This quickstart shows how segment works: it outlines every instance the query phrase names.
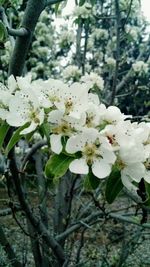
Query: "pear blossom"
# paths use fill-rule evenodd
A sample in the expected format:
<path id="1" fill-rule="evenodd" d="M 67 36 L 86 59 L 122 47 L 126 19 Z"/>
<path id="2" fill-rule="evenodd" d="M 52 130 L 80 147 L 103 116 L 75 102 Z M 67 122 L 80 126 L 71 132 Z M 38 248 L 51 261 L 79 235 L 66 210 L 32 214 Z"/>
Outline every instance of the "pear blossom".
<path id="1" fill-rule="evenodd" d="M 75 17 L 79 17 L 83 19 L 87 19 L 87 18 L 91 17 L 91 13 L 92 7 L 89 3 L 85 3 L 84 5 L 80 6 L 76 6 L 74 9 L 73 14 Z"/>
<path id="2" fill-rule="evenodd" d="M 78 81 L 81 76 L 82 72 L 81 71 L 78 67 L 74 65 L 69 65 L 71 66 L 67 66 L 64 70 L 63 73 L 63 77 L 67 80 L 72 79 Z"/>
<path id="3" fill-rule="evenodd" d="M 121 173 L 121 178 L 124 185 L 127 186 L 128 183 L 129 188 L 130 190 L 130 184 L 132 187 L 132 181 L 139 183 L 142 178 L 144 177 L 146 169 L 145 168 L 144 164 L 145 158 L 145 154 L 144 147 L 142 144 L 138 144 L 134 143 L 136 144 L 121 146 L 120 148 L 117 156 L 118 160 L 118 166 L 120 167 Z M 126 183 L 127 181 L 127 185 Z"/>
<path id="4" fill-rule="evenodd" d="M 100 76 L 93 72 L 89 73 L 91 74 L 86 74 L 81 78 L 81 82 L 83 82 L 87 84 L 87 87 L 89 87 L 89 89 L 94 89 L 94 88 L 96 89 L 103 90 L 104 86 L 104 80 Z"/>
<path id="5" fill-rule="evenodd" d="M 33 92 L 27 90 L 23 90 L 21 91 L 17 91 L 13 98 L 11 100 L 9 104 L 9 112 L 7 116 L 7 122 L 9 125 L 17 127 L 22 126 L 28 122 L 30 123 L 29 127 L 28 127 L 22 131 L 21 130 L 21 134 L 26 134 L 33 131 L 37 128 L 37 126 L 42 124 L 44 120 L 44 110 L 40 108 L 38 100 L 33 93 Z"/>
<path id="6" fill-rule="evenodd" d="M 84 112 L 83 115 L 80 120 L 75 118 L 71 118 L 63 113 L 62 111 L 58 110 L 54 110 L 50 112 L 48 116 L 48 122 L 50 123 L 51 127 L 52 134 L 50 136 L 51 150 L 57 154 L 60 154 L 63 148 L 62 141 L 62 137 L 69 137 L 75 134 L 79 131 L 81 130 L 81 128 L 85 122 L 85 116 Z"/>
<path id="7" fill-rule="evenodd" d="M 102 137 L 96 129 L 90 128 L 89 129 L 85 129 L 83 132 L 69 138 L 66 144 L 66 148 L 65 148 L 68 153 L 75 153 L 79 151 L 81 152 L 81 158 L 73 160 L 70 165 L 69 168 L 71 172 L 75 173 L 84 174 L 88 174 L 89 170 L 89 168 L 91 168 L 94 175 L 99 178 L 104 178 L 108 176 L 111 172 L 111 167 L 114 162 L 115 162 L 116 158 L 111 146 L 106 138 Z"/>
<path id="8" fill-rule="evenodd" d="M 135 73 L 139 73 L 140 75 L 144 73 L 147 73 L 148 71 L 148 64 L 142 61 L 139 61 L 135 62 L 132 66 L 132 67 Z"/>
<path id="9" fill-rule="evenodd" d="M 12 96 L 7 87 L 2 84 L 1 82 L 0 84 L 0 119 L 5 120 L 6 120 L 8 114 L 9 106 L 10 98 L 11 100 Z"/>

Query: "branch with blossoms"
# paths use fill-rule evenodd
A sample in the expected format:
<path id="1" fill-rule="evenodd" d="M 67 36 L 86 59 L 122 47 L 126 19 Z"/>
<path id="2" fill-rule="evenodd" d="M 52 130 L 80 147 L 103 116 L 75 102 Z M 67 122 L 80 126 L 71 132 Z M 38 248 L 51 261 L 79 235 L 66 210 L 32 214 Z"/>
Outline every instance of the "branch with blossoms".
<path id="1" fill-rule="evenodd" d="M 74 83 L 69 86 L 61 81 L 52 79 L 45 81 L 36 81 L 32 82 L 29 76 L 23 78 L 10 76 L 7 88 L 1 90 L 1 96 L 3 108 L 1 111 L 1 119 L 8 125 L 15 127 L 20 127 L 20 137 L 39 130 L 42 127 L 48 127 L 51 149 L 53 153 L 46 164 L 45 171 L 47 177 L 59 178 L 65 174 L 68 169 L 73 173 L 85 175 L 84 179 L 93 180 L 109 178 L 106 194 L 110 202 L 109 195 L 113 180 L 114 191 L 113 193 L 117 195 L 119 191 L 115 193 L 115 183 L 120 183 L 119 190 L 121 190 L 123 185 L 127 188 L 136 192 L 138 189 L 138 184 L 143 177 L 145 182 L 149 184 L 149 148 L 150 128 L 148 123 L 133 123 L 129 120 L 130 116 L 123 115 L 118 107 L 113 106 L 107 107 L 99 102 L 98 96 L 90 92 L 89 83 L 84 82 Z M 5 148 L 8 154 L 9 147 Z"/>

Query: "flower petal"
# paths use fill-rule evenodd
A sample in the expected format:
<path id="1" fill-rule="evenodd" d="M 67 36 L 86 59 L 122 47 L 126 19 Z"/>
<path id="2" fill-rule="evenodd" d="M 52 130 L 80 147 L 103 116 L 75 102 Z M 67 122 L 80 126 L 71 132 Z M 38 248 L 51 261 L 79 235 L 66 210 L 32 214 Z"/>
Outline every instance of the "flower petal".
<path id="1" fill-rule="evenodd" d="M 37 125 L 36 123 L 32 122 L 31 122 L 30 126 L 26 128 L 22 131 L 21 130 L 20 134 L 27 134 L 32 132 L 36 129 Z"/>
<path id="2" fill-rule="evenodd" d="M 111 170 L 111 165 L 110 165 L 106 162 L 103 160 L 95 160 L 92 166 L 92 171 L 95 176 L 99 178 L 104 178 L 108 176 L 110 174 Z"/>
<path id="3" fill-rule="evenodd" d="M 59 135 L 53 134 L 50 136 L 51 150 L 57 154 L 60 154 L 62 150 L 63 147 L 62 146 L 61 139 L 62 135 Z"/>
<path id="4" fill-rule="evenodd" d="M 133 163 L 135 164 L 131 164 L 125 167 L 123 171 L 126 174 L 124 175 L 129 175 L 127 176 L 131 177 L 131 179 L 137 182 L 141 182 L 140 181 L 144 175 L 145 173 L 145 168 L 143 164 L 141 163 Z"/>
<path id="5" fill-rule="evenodd" d="M 71 172 L 79 174 L 88 174 L 89 170 L 89 168 L 87 164 L 85 159 L 83 158 L 79 159 L 76 159 L 71 162 L 69 168 Z"/>

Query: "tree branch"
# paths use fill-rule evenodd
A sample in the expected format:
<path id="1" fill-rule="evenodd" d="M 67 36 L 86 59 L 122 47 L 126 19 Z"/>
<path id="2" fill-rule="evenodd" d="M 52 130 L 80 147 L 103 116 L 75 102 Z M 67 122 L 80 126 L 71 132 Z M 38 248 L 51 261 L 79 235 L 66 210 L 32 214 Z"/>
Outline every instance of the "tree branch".
<path id="1" fill-rule="evenodd" d="M 8 34 L 12 36 L 16 36 L 20 37 L 27 36 L 29 33 L 27 29 L 23 28 L 17 29 L 7 28 Z"/>
<path id="2" fill-rule="evenodd" d="M 21 25 L 21 27 L 27 29 L 28 31 L 28 35 L 24 36 L 18 36 L 16 40 L 15 47 L 11 58 L 8 75 L 10 76 L 12 74 L 15 76 L 21 76 L 23 71 L 24 66 L 26 57 L 28 52 L 31 41 L 35 27 L 37 23 L 39 17 L 42 11 L 44 10 L 45 6 L 45 0 L 28 0 L 26 9 L 24 14 L 23 21 Z"/>
<path id="3" fill-rule="evenodd" d="M 66 0 L 47 0 L 45 6 L 51 5 L 63 2 L 64 1 Z"/>
<path id="4" fill-rule="evenodd" d="M 0 243 L 3 247 L 6 253 L 8 258 L 11 262 L 11 265 L 14 267 L 22 267 L 22 265 L 19 261 L 18 263 L 16 255 L 14 252 L 11 246 L 6 237 L 2 227 L 0 225 Z"/>
<path id="5" fill-rule="evenodd" d="M 115 4 L 116 26 L 116 64 L 114 76 L 113 81 L 112 89 L 112 93 L 110 103 L 110 105 L 113 105 L 116 93 L 116 89 L 118 76 L 119 65 L 120 55 L 120 14 L 119 1 L 117 0 L 115 0 Z"/>
<path id="6" fill-rule="evenodd" d="M 28 161 L 32 156 L 32 154 L 33 156 L 35 152 L 42 147 L 47 144 L 47 141 L 43 140 L 39 142 L 32 146 L 31 150 L 27 153 L 22 163 L 20 170 L 21 172 L 24 171 L 24 167 L 25 168 Z"/>
<path id="7" fill-rule="evenodd" d="M 9 157 L 11 158 L 10 165 L 10 170 L 12 174 L 13 179 L 16 189 L 18 196 L 19 201 L 22 208 L 30 222 L 33 226 L 34 228 L 41 237 L 52 250 L 57 259 L 60 264 L 63 264 L 65 261 L 65 256 L 64 252 L 58 242 L 51 236 L 49 232 L 46 228 L 44 224 L 34 215 L 32 210 L 29 205 L 26 199 L 26 197 L 22 186 L 17 168 L 13 151 L 11 151 Z"/>

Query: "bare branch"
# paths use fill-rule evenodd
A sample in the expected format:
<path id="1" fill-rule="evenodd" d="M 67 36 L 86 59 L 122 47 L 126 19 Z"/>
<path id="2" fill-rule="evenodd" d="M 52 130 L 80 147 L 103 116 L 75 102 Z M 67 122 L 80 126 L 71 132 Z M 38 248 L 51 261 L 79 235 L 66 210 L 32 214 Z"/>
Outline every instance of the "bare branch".
<path id="1" fill-rule="evenodd" d="M 35 152 L 42 147 L 47 144 L 47 141 L 43 140 L 39 142 L 32 146 L 32 147 L 25 157 L 22 163 L 20 170 L 21 172 L 25 170 L 24 169 L 28 161 Z"/>
<path id="2" fill-rule="evenodd" d="M 11 58 L 9 69 L 9 77 L 12 73 L 15 76 L 21 76 L 22 74 L 26 58 L 29 48 L 33 34 L 33 33 L 39 17 L 42 11 L 44 10 L 45 6 L 45 0 L 28 0 L 27 5 L 22 22 L 21 27 L 27 29 L 29 34 L 25 36 L 18 36 L 16 39 L 15 47 Z"/>
<path id="3" fill-rule="evenodd" d="M 6 253 L 8 258 L 11 262 L 11 265 L 14 267 L 22 267 L 22 265 L 19 261 L 18 263 L 16 255 L 14 252 L 9 242 L 6 237 L 2 227 L 0 225 L 0 243 L 3 247 Z"/>
<path id="4" fill-rule="evenodd" d="M 112 89 L 112 93 L 110 103 L 110 105 L 113 105 L 116 93 L 116 89 L 118 76 L 119 63 L 120 57 L 120 14 L 119 1 L 117 0 L 115 0 L 115 4 L 116 26 L 116 64 L 114 76 L 113 81 Z"/>
<path id="5" fill-rule="evenodd" d="M 29 34 L 28 30 L 24 28 L 16 29 L 7 28 L 8 34 L 12 36 L 17 36 L 21 37 L 26 36 Z"/>

